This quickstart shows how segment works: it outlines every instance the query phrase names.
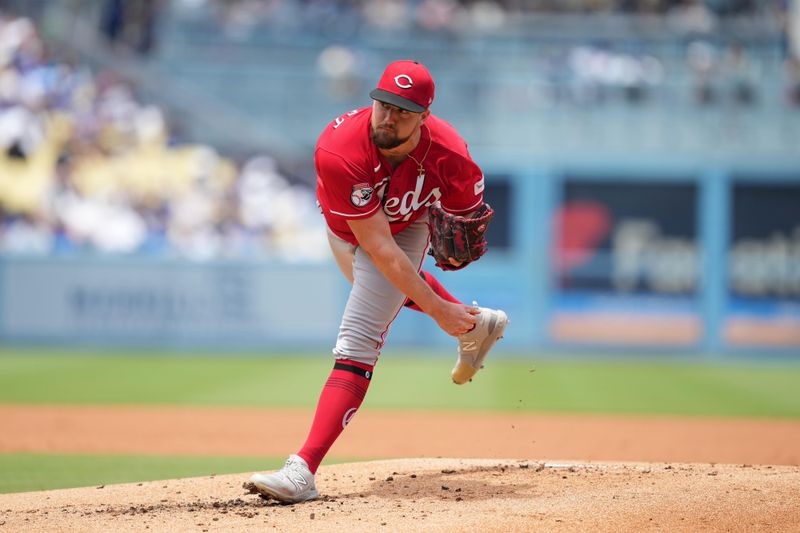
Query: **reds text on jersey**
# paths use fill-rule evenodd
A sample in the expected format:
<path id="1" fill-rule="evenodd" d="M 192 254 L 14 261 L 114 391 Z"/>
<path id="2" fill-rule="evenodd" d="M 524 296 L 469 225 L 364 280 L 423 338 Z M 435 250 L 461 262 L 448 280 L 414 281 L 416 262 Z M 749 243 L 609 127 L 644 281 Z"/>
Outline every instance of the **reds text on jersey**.
<path id="1" fill-rule="evenodd" d="M 420 141 L 411 155 L 423 164 L 424 172 L 420 173 L 416 162 L 410 157 L 393 169 L 370 140 L 371 106 L 344 114 L 329 124 L 319 137 L 314 155 L 317 174 L 317 197 L 328 225 L 337 236 L 353 244 L 357 243 L 347 223 L 348 219 L 372 216 L 380 207 L 388 217 L 392 234 L 396 234 L 423 215 L 427 207 L 437 201 L 441 201 L 443 208 L 454 214 L 465 214 L 474 210 L 483 202 L 484 179 L 480 168 L 472 161 L 465 142 L 450 124 L 432 115 L 427 118 L 422 128 Z"/>

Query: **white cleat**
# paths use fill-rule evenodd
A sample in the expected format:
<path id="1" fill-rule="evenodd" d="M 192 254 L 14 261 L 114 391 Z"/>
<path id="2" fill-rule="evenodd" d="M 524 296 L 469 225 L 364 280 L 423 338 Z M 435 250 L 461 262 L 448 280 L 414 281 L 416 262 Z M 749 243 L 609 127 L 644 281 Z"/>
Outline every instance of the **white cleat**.
<path id="1" fill-rule="evenodd" d="M 300 456 L 294 454 L 289 456 L 283 468 L 276 472 L 268 474 L 256 473 L 250 477 L 251 489 L 268 498 L 273 498 L 285 503 L 297 503 L 315 499 L 319 497 L 315 484 L 315 477 L 310 471 L 307 464 Z"/>
<path id="2" fill-rule="evenodd" d="M 459 356 L 456 364 L 451 373 L 453 382 L 457 384 L 463 384 L 471 380 L 475 373 L 482 368 L 487 354 L 502 336 L 509 322 L 507 315 L 504 311 L 480 307 L 480 314 L 474 328 L 468 332 L 458 337 L 459 342 L 458 349 Z"/>

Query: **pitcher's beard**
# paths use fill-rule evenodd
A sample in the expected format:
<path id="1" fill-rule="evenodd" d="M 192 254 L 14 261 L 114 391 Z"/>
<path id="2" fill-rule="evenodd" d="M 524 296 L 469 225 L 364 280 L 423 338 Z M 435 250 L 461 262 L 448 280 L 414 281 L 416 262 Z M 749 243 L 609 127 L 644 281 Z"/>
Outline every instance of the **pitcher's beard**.
<path id="1" fill-rule="evenodd" d="M 403 144 L 409 140 L 411 136 L 411 134 L 405 138 L 399 138 L 391 131 L 371 129 L 371 138 L 374 145 L 381 149 L 393 149 Z"/>

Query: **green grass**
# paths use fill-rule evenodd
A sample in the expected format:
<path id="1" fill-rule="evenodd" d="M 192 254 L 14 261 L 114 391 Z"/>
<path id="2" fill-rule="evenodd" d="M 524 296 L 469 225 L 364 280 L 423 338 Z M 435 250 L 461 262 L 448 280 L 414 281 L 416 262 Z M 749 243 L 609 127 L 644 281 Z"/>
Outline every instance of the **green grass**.
<path id="1" fill-rule="evenodd" d="M 428 356 L 413 357 L 397 352 L 386 352 L 379 364 L 364 407 L 374 409 L 423 409 L 698 415 L 800 418 L 800 364 L 796 361 L 776 362 L 738 361 L 734 363 L 698 362 L 650 355 L 647 359 L 561 359 L 528 357 L 495 359 L 467 386 L 455 386 L 448 380 L 454 357 Z M 267 357 L 217 355 L 196 356 L 144 353 L 88 353 L 3 349 L 0 353 L 0 403 L 53 404 L 152 404 L 291 407 L 313 407 L 332 365 L 331 358 L 302 355 L 279 355 Z"/>
<path id="2" fill-rule="evenodd" d="M 446 382 L 451 362 L 409 361 L 403 371 L 413 372 L 414 389 L 395 380 L 382 384 L 376 383 L 368 398 L 370 406 L 383 408 L 460 409 L 584 413 L 733 416 L 800 418 L 800 365 L 765 366 L 752 363 L 743 365 L 701 363 L 672 360 L 668 361 L 648 360 L 601 361 L 585 360 L 548 360 L 541 362 L 516 360 L 494 361 L 470 384 L 458 388 Z"/>
<path id="3" fill-rule="evenodd" d="M 394 351 L 383 354 L 364 406 L 369 409 L 417 409 L 634 414 L 732 416 L 800 418 L 800 365 L 797 360 L 762 364 L 752 359 L 725 363 L 649 356 L 645 359 L 559 359 L 531 356 L 491 360 L 473 383 L 455 387 L 448 378 L 454 355 L 433 354 L 413 356 Z M 331 358 L 287 354 L 264 357 L 225 354 L 194 356 L 146 352 L 81 352 L 0 348 L 0 404 L 149 404 L 290 407 L 313 407 L 332 366 Z M 0 455 L 0 493 L 38 490 L 263 470 L 277 468 L 285 458 L 128 456 L 124 455 L 66 455 L 14 453 Z"/>
<path id="4" fill-rule="evenodd" d="M 150 456 L 128 455 L 40 454 L 17 453 L 13 454 L 0 454 L 0 493 L 21 492 L 155 480 L 275 469 L 281 466 L 285 458 L 223 457 Z"/>

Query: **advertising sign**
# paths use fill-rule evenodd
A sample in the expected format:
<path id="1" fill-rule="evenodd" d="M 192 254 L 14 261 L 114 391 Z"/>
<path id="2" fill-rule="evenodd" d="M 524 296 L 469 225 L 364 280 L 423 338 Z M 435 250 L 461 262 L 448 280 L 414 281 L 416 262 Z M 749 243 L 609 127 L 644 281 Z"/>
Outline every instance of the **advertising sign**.
<path id="1" fill-rule="evenodd" d="M 605 180 L 567 179 L 564 185 L 561 205 L 555 214 L 554 259 L 555 308 L 550 330 L 554 340 L 600 343 L 646 344 L 695 344 L 702 334 L 696 300 L 699 278 L 697 203 L 697 186 L 690 182 L 636 182 Z"/>
<path id="2" fill-rule="evenodd" d="M 732 219 L 730 244 L 728 252 L 728 311 L 723 332 L 726 343 L 735 345 L 800 346 L 800 185 L 767 183 L 763 179 L 757 181 L 742 181 L 735 184 L 732 193 Z"/>
<path id="3" fill-rule="evenodd" d="M 13 259 L 4 262 L 2 270 L 2 310 L 0 330 L 5 339 L 78 342 L 82 340 L 163 344 L 218 344 L 237 346 L 265 344 L 272 347 L 290 344 L 299 339 L 311 343 L 331 343 L 337 333 L 341 301 L 340 278 L 335 270 L 322 266 L 267 267 L 254 265 L 173 263 L 148 261 L 44 260 Z"/>

